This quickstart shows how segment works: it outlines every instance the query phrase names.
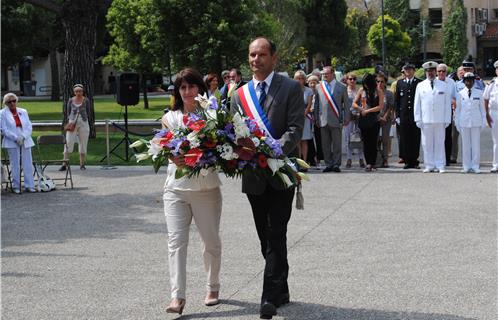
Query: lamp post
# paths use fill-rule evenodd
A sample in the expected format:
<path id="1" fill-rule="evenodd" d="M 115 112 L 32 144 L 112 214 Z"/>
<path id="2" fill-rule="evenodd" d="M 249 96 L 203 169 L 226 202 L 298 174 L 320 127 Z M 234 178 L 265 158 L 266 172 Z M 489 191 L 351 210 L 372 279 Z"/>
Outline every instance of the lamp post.
<path id="1" fill-rule="evenodd" d="M 382 30 L 382 65 L 384 69 L 385 70 L 386 70 L 385 59 L 385 38 L 384 19 L 384 2 L 385 1 L 381 0 L 381 14 L 382 22 L 381 26 Z"/>

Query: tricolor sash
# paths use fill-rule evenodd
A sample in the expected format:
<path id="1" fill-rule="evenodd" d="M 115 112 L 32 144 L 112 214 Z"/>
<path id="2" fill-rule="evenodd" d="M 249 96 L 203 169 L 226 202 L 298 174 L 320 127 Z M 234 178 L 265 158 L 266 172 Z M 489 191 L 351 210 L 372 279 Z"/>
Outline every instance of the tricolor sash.
<path id="1" fill-rule="evenodd" d="M 237 88 L 237 92 L 240 98 L 242 106 L 246 115 L 250 118 L 256 121 L 260 128 L 267 132 L 271 136 L 275 138 L 274 130 L 271 125 L 269 120 L 261 105 L 260 106 L 252 80 L 246 84 L 238 89 Z"/>
<path id="2" fill-rule="evenodd" d="M 321 81 L 320 85 L 325 97 L 329 104 L 332 110 L 339 119 L 339 109 L 331 92 L 328 86 L 326 84 L 325 86 L 325 81 Z"/>

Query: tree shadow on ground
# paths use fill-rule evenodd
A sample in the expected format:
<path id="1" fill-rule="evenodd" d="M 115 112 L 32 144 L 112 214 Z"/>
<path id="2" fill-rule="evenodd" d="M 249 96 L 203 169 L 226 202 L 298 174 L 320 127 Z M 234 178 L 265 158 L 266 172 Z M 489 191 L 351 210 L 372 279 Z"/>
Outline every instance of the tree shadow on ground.
<path id="1" fill-rule="evenodd" d="M 62 187 L 54 191 L 46 193 L 28 193 L 20 195 L 8 194 L 2 194 L 1 211 L 2 222 L 1 227 L 2 249 L 12 246 L 23 246 L 38 243 L 59 243 L 71 240 L 99 238 L 104 239 L 120 239 L 132 232 L 136 232 L 148 234 L 161 233 L 166 233 L 166 228 L 163 216 L 163 209 L 161 187 L 155 182 L 150 185 L 146 185 L 143 174 L 123 174 L 116 180 L 104 176 L 102 180 L 94 181 L 93 184 L 103 184 L 99 187 L 88 184 L 75 185 L 75 189 L 66 188 Z M 126 181 L 130 183 L 132 187 L 122 186 Z M 92 179 L 91 176 L 84 179 Z"/>

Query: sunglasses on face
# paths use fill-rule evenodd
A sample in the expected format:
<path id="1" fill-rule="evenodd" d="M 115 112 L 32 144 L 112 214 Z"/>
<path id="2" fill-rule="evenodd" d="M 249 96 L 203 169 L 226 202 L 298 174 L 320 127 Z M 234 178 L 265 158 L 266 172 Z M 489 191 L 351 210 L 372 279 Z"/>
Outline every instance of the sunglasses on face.
<path id="1" fill-rule="evenodd" d="M 381 80 L 376 80 L 377 83 L 385 83 L 385 81 Z"/>
<path id="2" fill-rule="evenodd" d="M 446 70 L 438 70 L 437 72 L 439 73 L 446 72 Z"/>
<path id="3" fill-rule="evenodd" d="M 348 80 L 352 80 L 356 81 L 356 78 L 348 78 Z"/>
<path id="4" fill-rule="evenodd" d="M 10 100 L 5 102 L 7 103 L 5 104 L 16 103 L 16 100 Z"/>

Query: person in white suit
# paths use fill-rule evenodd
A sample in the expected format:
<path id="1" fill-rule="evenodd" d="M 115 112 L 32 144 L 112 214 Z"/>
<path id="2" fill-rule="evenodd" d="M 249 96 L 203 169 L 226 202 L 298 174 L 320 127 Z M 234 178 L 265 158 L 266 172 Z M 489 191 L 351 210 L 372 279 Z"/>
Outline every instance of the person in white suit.
<path id="1" fill-rule="evenodd" d="M 426 75 L 426 79 L 418 84 L 416 90 L 414 104 L 414 119 L 416 124 L 421 130 L 421 139 L 424 155 L 424 163 L 425 167 L 423 172 L 432 172 L 437 171 L 444 173 L 446 164 L 444 143 L 445 139 L 445 129 L 451 122 L 451 114 L 452 90 L 451 85 L 436 78 L 436 74 L 437 62 L 430 61 L 423 64 Z"/>
<path id="2" fill-rule="evenodd" d="M 456 107 L 455 124 L 462 138 L 462 151 L 463 173 L 473 172 L 480 173 L 479 165 L 480 159 L 480 134 L 482 129 L 486 124 L 486 114 L 484 105 L 483 90 L 473 88 L 475 77 L 473 73 L 467 72 L 464 77 L 465 88 L 458 92 L 456 101 L 457 105 Z"/>
<path id="3" fill-rule="evenodd" d="M 494 62 L 495 71 L 497 76 L 494 78 L 486 88 L 484 92 L 484 100 L 486 112 L 486 117 L 488 125 L 491 128 L 493 144 L 493 160 L 491 172 L 495 173 L 498 172 L 498 60 Z"/>
<path id="4" fill-rule="evenodd" d="M 21 194 L 21 182 L 20 180 L 21 162 L 23 167 L 25 191 L 29 192 L 36 192 L 34 183 L 31 148 L 35 145 L 31 137 L 32 131 L 32 125 L 26 110 L 17 106 L 18 98 L 14 93 L 7 93 L 3 99 L 3 104 L 8 107 L 2 113 L 0 123 L 1 132 L 3 137 L 2 148 L 6 149 L 8 153 L 10 163 L 11 171 L 13 192 L 17 194 Z"/>

